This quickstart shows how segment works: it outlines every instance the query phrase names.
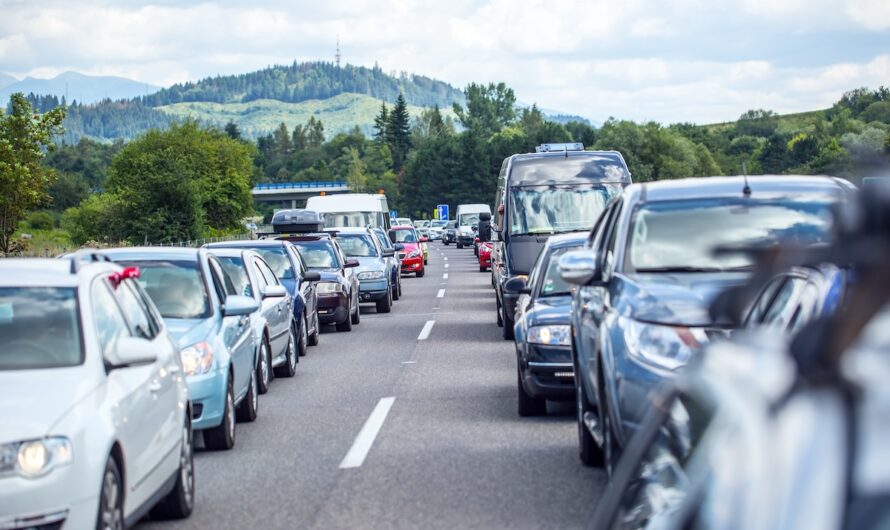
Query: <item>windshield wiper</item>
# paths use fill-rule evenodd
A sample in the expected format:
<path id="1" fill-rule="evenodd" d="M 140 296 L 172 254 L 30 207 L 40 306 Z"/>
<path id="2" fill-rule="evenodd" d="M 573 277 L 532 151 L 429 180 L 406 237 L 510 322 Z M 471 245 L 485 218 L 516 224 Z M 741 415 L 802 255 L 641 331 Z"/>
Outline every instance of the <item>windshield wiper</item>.
<path id="1" fill-rule="evenodd" d="M 725 270 L 718 267 L 706 267 L 684 266 L 665 266 L 663 267 L 635 268 L 635 272 L 640 273 L 661 273 L 684 272 L 722 272 Z"/>

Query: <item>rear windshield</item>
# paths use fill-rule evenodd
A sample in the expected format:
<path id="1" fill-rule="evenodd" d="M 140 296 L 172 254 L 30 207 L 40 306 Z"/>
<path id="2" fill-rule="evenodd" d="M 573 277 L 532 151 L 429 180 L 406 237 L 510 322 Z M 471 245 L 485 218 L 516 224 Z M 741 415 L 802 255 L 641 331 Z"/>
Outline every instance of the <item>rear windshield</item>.
<path id="1" fill-rule="evenodd" d="M 78 317 L 76 291 L 72 288 L 15 287 L 11 288 L 0 288 L 0 370 L 16 370 L 67 367 L 82 364 L 83 358 L 80 323 Z"/>
<path id="2" fill-rule="evenodd" d="M 342 234 L 337 236 L 338 241 L 346 256 L 351 257 L 378 257 L 378 252 L 370 236 L 366 235 L 350 235 Z"/>
<path id="3" fill-rule="evenodd" d="M 140 267 L 139 282 L 152 299 L 163 317 L 175 319 L 189 319 L 208 318 L 211 314 L 208 294 L 202 273 L 196 261 L 178 261 L 156 260 L 158 261 L 124 262 L 120 264 Z"/>
<path id="4" fill-rule="evenodd" d="M 304 262 L 309 269 L 335 269 L 340 267 L 340 264 L 330 240 L 315 240 L 311 241 L 294 241 L 292 243 L 297 249 Z"/>
<path id="5" fill-rule="evenodd" d="M 411 229 L 394 229 L 393 231 L 396 236 L 396 243 L 417 243 L 418 241 L 415 230 Z"/>

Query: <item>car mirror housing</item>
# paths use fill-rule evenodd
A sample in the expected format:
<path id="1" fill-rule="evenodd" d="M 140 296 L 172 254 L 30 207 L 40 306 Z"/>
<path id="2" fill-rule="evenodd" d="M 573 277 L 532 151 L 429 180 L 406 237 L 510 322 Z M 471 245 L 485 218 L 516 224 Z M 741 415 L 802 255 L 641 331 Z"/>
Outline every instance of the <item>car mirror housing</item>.
<path id="1" fill-rule="evenodd" d="M 360 266 L 360 264 L 358 260 L 353 258 L 348 258 L 345 262 L 344 267 L 347 268 L 354 268 Z"/>
<path id="2" fill-rule="evenodd" d="M 248 315 L 258 310 L 259 306 L 253 298 L 237 295 L 228 295 L 223 306 L 223 317 Z"/>
<path id="3" fill-rule="evenodd" d="M 110 352 L 105 355 L 105 360 L 106 366 L 110 369 L 117 369 L 150 364 L 154 363 L 157 359 L 156 349 L 150 340 L 138 337 L 131 337 L 126 336 L 118 338 Z"/>
<path id="4" fill-rule="evenodd" d="M 308 271 L 303 274 L 302 280 L 310 282 L 316 282 L 321 280 L 321 276 L 319 272 L 313 271 Z"/>
<path id="5" fill-rule="evenodd" d="M 577 250 L 575 251 L 567 252 L 559 259 L 558 266 L 559 273 L 563 280 L 569 283 L 577 285 L 588 285 L 592 282 L 598 279 L 599 275 L 597 264 L 596 254 L 589 250 Z"/>
<path id="6" fill-rule="evenodd" d="M 283 286 L 279 285 L 271 285 L 266 287 L 262 290 L 262 294 L 264 299 L 269 298 L 279 298 L 287 296 L 287 290 Z"/>
<path id="7" fill-rule="evenodd" d="M 521 275 L 519 276 L 515 276 L 509 279 L 505 282 L 503 287 L 505 291 L 514 292 L 521 294 L 530 294 L 531 290 L 528 288 L 527 281 L 527 276 Z"/>
<path id="8" fill-rule="evenodd" d="M 383 257 L 390 257 L 394 256 L 395 252 L 395 250 L 393 249 L 384 249 L 382 253 Z"/>
<path id="9" fill-rule="evenodd" d="M 425 236 L 421 236 L 423 237 L 420 237 L 420 242 L 428 242 L 429 240 L 429 238 Z"/>

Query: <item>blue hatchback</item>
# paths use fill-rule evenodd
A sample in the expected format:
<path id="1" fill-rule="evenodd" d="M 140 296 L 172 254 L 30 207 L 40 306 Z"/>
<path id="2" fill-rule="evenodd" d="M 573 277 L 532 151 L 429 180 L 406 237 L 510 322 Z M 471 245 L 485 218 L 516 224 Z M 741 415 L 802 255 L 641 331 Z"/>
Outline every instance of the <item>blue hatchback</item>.
<path id="1" fill-rule="evenodd" d="M 248 316 L 259 309 L 255 299 L 240 295 L 216 258 L 203 249 L 151 247 L 116 249 L 103 251 L 111 260 L 129 266 L 139 266 L 141 273 L 138 281 L 153 300 L 179 347 L 193 410 L 193 429 L 204 431 L 204 444 L 211 449 L 231 449 L 235 442 L 235 420 L 253 421 L 257 414 L 257 338 L 251 328 Z"/>

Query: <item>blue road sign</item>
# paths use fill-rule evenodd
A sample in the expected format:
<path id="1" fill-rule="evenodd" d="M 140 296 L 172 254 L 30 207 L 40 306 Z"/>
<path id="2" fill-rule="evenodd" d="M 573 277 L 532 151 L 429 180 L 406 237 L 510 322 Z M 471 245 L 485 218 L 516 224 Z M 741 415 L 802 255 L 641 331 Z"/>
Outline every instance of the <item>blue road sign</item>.
<path id="1" fill-rule="evenodd" d="M 391 210 L 389 213 L 390 218 L 393 219 L 393 220 L 397 218 L 397 211 L 395 210 Z"/>
<path id="2" fill-rule="evenodd" d="M 449 206 L 446 204 L 442 205 L 437 205 L 438 219 L 445 220 L 449 219 Z"/>

